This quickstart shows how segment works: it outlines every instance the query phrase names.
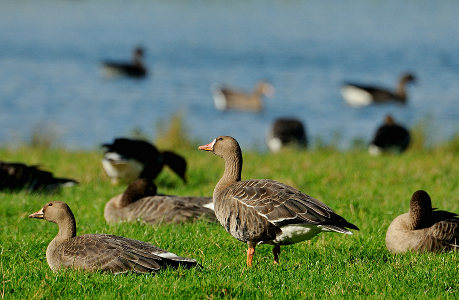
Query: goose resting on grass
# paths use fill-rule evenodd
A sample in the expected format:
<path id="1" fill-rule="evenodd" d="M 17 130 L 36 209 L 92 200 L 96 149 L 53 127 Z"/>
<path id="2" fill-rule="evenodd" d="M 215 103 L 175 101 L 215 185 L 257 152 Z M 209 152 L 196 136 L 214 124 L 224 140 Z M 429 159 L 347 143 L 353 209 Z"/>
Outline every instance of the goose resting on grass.
<path id="1" fill-rule="evenodd" d="M 55 191 L 62 187 L 73 186 L 79 184 L 76 180 L 65 178 L 60 178 L 56 177 L 50 172 L 42 170 L 37 166 L 29 166 L 22 163 L 16 163 L 0 161 L 0 190 L 17 190 L 24 189 L 35 192 L 50 192 Z"/>
<path id="2" fill-rule="evenodd" d="M 179 155 L 169 151 L 160 151 L 153 145 L 146 141 L 134 139 L 122 138 L 117 138 L 111 144 L 104 144 L 101 146 L 107 149 L 102 160 L 103 167 L 107 174 L 111 178 L 113 185 L 122 182 L 130 183 L 138 178 L 146 178 L 152 180 L 156 178 L 166 164 L 186 183 L 186 176 L 185 176 L 187 164 L 185 159 Z"/>
<path id="3" fill-rule="evenodd" d="M 384 124 L 378 128 L 372 141 L 368 149 L 370 154 L 374 155 L 378 155 L 384 152 L 388 152 L 393 151 L 401 153 L 406 150 L 409 145 L 410 141 L 410 134 L 408 130 L 395 122 L 392 116 L 388 115 L 385 118 Z"/>
<path id="4" fill-rule="evenodd" d="M 306 148 L 308 143 L 305 128 L 303 124 L 300 120 L 293 118 L 277 118 L 268 131 L 266 139 L 266 143 L 268 148 L 271 152 L 279 152 L 282 148 L 292 146 L 296 146 L 300 148 Z"/>
<path id="5" fill-rule="evenodd" d="M 389 226 L 386 235 L 386 245 L 389 251 L 393 253 L 401 253 L 409 251 L 420 252 L 436 252 L 454 250 L 459 250 L 459 219 L 457 214 L 432 208 L 431 199 L 427 192 L 419 190 L 412 195 L 409 212 L 396 217 Z"/>
<path id="6" fill-rule="evenodd" d="M 257 82 L 257 84 L 253 92 L 251 93 L 240 91 L 227 87 L 217 87 L 212 90 L 213 94 L 214 102 L 216 108 L 222 111 L 230 109 L 252 111 L 259 111 L 263 108 L 262 99 L 263 96 L 271 97 L 274 93 L 274 89 L 272 85 L 264 81 Z"/>
<path id="7" fill-rule="evenodd" d="M 128 77 L 137 78 L 144 78 L 147 74 L 147 70 L 143 62 L 144 52 L 143 48 L 139 47 L 134 49 L 133 54 L 132 62 L 127 62 L 107 61 L 101 62 L 104 68 L 109 76 L 116 75 L 123 75 Z"/>
<path id="8" fill-rule="evenodd" d="M 47 249 L 46 254 L 47 261 L 50 267 L 53 271 L 63 268 L 67 268 L 80 269 L 91 272 L 96 271 L 103 271 L 115 273 L 121 273 L 132 271 L 139 273 L 144 273 L 155 272 L 168 267 L 177 267 L 181 265 L 188 268 L 198 265 L 195 260 L 179 256 L 145 242 L 124 237 L 104 234 L 87 234 L 76 237 L 76 224 L 74 216 L 68 205 L 65 202 L 55 201 L 46 204 L 41 210 L 29 215 L 29 218 L 34 218 L 43 219 L 57 224 L 59 228 L 58 234 L 50 243 Z"/>
<path id="9" fill-rule="evenodd" d="M 409 73 L 406 73 L 401 76 L 396 90 L 392 91 L 384 88 L 374 86 L 358 84 L 354 83 L 344 83 L 341 89 L 341 93 L 343 97 L 349 105 L 357 107 L 365 106 L 374 103 L 374 104 L 383 103 L 390 101 L 394 101 L 400 103 L 405 104 L 407 100 L 406 85 L 411 82 L 415 82 L 415 76 Z"/>
<path id="10" fill-rule="evenodd" d="M 152 224 L 165 223 L 181 223 L 202 218 L 212 221 L 216 221 L 215 214 L 212 209 L 212 198 L 207 197 L 158 195 L 156 192 L 156 187 L 154 183 L 147 179 L 137 179 L 129 185 L 123 194 L 115 196 L 105 205 L 104 216 L 108 223 L 112 223 L 124 221 L 135 221 L 140 220 L 146 223 Z"/>
<path id="11" fill-rule="evenodd" d="M 278 257 L 281 245 L 288 245 L 310 239 L 323 231 L 328 231 L 348 234 L 352 234 L 347 228 L 358 230 L 358 227 L 348 222 L 323 203 L 287 185 L 273 180 L 261 179 L 256 179 L 241 181 L 242 161 L 242 153 L 238 142 L 230 136 L 220 136 L 207 145 L 199 146 L 198 149 L 212 152 L 225 160 L 225 171 L 215 188 L 213 194 L 214 209 L 218 220 L 225 229 L 235 238 L 248 244 L 247 259 L 247 265 L 251 267 L 256 245 L 261 244 L 273 244 L 274 263 L 278 263 Z"/>

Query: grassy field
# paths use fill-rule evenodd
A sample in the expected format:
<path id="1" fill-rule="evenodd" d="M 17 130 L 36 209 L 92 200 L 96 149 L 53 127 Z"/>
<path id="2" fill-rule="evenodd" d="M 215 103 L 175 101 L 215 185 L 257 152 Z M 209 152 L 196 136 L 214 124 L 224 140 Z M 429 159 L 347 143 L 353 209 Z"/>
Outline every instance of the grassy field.
<path id="1" fill-rule="evenodd" d="M 264 245 L 257 247 L 252 268 L 245 267 L 246 245 L 229 236 L 221 225 L 201 221 L 177 226 L 167 225 L 153 227 L 139 223 L 108 225 L 104 222 L 103 209 L 106 201 L 124 190 L 125 186 L 112 186 L 100 165 L 101 152 L 22 147 L 13 149 L 0 149 L 0 160 L 37 164 L 59 176 L 75 178 L 81 182 L 79 186 L 65 189 L 60 193 L 48 195 L 20 192 L 12 193 L 0 192 L 0 295 L 2 299 L 59 298 L 294 298 L 425 298 L 459 299 L 459 253 L 391 255 L 385 248 L 385 233 L 391 219 L 408 210 L 410 197 L 415 190 L 424 189 L 431 195 L 434 207 L 459 212 L 459 140 L 447 144 L 431 149 L 409 150 L 406 154 L 371 157 L 362 149 L 342 152 L 324 148 L 306 152 L 289 150 L 279 154 L 262 154 L 244 150 L 243 179 L 258 178 L 270 178 L 289 184 L 326 203 L 346 219 L 361 228 L 351 236 L 329 233 L 322 234 L 310 241 L 281 248 L 280 265 L 272 265 L 271 246 Z M 68 202 L 76 217 L 78 234 L 93 233 L 109 233 L 147 241 L 177 254 L 197 259 L 204 267 L 188 270 L 166 270 L 153 275 L 87 273 L 66 270 L 54 273 L 48 267 L 45 256 L 46 247 L 57 232 L 57 225 L 48 222 L 26 217 L 52 199 Z M 223 161 L 216 156 L 196 150 L 197 144 L 177 151 L 189 161 L 188 184 L 184 184 L 169 170 L 165 170 L 156 181 L 159 192 L 180 195 L 211 195 L 214 187 L 223 172 Z"/>

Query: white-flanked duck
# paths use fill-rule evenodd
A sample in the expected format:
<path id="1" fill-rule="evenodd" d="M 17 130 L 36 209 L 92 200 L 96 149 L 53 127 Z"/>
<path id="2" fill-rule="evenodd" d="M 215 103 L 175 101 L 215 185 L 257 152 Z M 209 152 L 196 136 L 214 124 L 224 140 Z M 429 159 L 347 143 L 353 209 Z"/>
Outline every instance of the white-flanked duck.
<path id="1" fill-rule="evenodd" d="M 143 48 L 138 47 L 133 50 L 133 57 L 131 62 L 127 62 L 105 61 L 101 63 L 109 76 L 114 75 L 120 75 L 137 78 L 141 78 L 147 76 L 147 70 L 143 62 L 144 52 Z"/>
<path id="2" fill-rule="evenodd" d="M 212 208 L 212 197 L 183 196 L 161 195 L 156 193 L 156 186 L 151 180 L 145 179 L 137 179 L 129 185 L 123 194 L 115 196 L 105 205 L 104 216 L 108 223 L 112 223 L 124 221 L 130 222 L 139 220 L 149 224 L 168 223 L 181 223 L 201 219 L 206 219 L 212 221 L 216 221 L 215 214 Z"/>
<path id="3" fill-rule="evenodd" d="M 74 216 L 70 208 L 65 202 L 54 201 L 48 203 L 40 210 L 30 215 L 29 218 L 34 218 L 43 219 L 57 224 L 59 228 L 58 234 L 50 243 L 46 252 L 46 256 L 48 264 L 53 271 L 63 268 L 67 268 L 80 269 L 91 272 L 98 271 L 103 271 L 115 273 L 122 273 L 130 271 L 141 273 L 155 272 L 168 267 L 177 267 L 181 265 L 185 267 L 192 267 L 197 265 L 196 260 L 178 256 L 172 253 L 145 242 L 124 237 L 104 234 L 88 234 L 76 236 L 76 224 Z"/>
<path id="4" fill-rule="evenodd" d="M 410 134 L 408 130 L 402 126 L 396 123 L 391 115 L 387 115 L 385 118 L 384 124 L 378 128 L 375 134 L 373 139 L 370 144 L 369 149 L 369 153 L 373 155 L 378 155 L 384 152 L 389 152 L 394 151 L 400 153 L 406 150 L 409 145 L 410 141 Z"/>
<path id="5" fill-rule="evenodd" d="M 406 73 L 401 76 L 395 90 L 391 90 L 375 86 L 352 83 L 345 83 L 340 90 L 343 97 L 349 105 L 358 107 L 372 104 L 383 103 L 390 101 L 394 101 L 400 103 L 405 104 L 407 100 L 406 84 L 416 81 L 415 76 L 409 73 Z"/>
<path id="6" fill-rule="evenodd" d="M 269 129 L 266 138 L 266 142 L 268 149 L 272 152 L 277 152 L 286 147 L 295 146 L 301 148 L 306 148 L 308 143 L 306 131 L 304 126 L 302 122 L 295 118 L 279 118 L 274 121 L 272 125 Z"/>
<path id="7" fill-rule="evenodd" d="M 412 195 L 409 212 L 396 217 L 389 226 L 386 235 L 386 245 L 388 250 L 393 253 L 401 253 L 409 251 L 418 252 L 436 252 L 454 250 L 459 250 L 459 220 L 457 214 L 432 208 L 431 199 L 427 192 L 419 190 Z"/>
<path id="8" fill-rule="evenodd" d="M 261 244 L 273 244 L 274 263 L 277 263 L 281 245 L 286 245 L 308 240 L 324 231 L 352 234 L 347 228 L 358 230 L 357 226 L 353 225 L 337 214 L 326 205 L 294 188 L 282 183 L 273 180 L 261 179 L 256 179 L 241 181 L 242 161 L 242 153 L 238 142 L 230 136 L 220 136 L 207 145 L 199 146 L 200 150 L 210 151 L 224 159 L 225 163 L 224 174 L 215 187 L 213 194 L 214 209 L 218 220 L 227 231 L 235 238 L 248 244 L 247 259 L 247 265 L 251 267 L 256 245 Z"/>
<path id="9" fill-rule="evenodd" d="M 138 178 L 147 178 L 152 180 L 156 178 L 166 164 L 186 183 L 186 176 L 185 176 L 187 164 L 185 159 L 179 155 L 169 151 L 160 151 L 153 145 L 146 141 L 134 139 L 122 138 L 117 138 L 111 143 L 103 144 L 102 147 L 106 148 L 102 162 L 103 167 L 107 174 L 111 179 L 114 184 L 121 182 L 129 183 Z"/>
<path id="10" fill-rule="evenodd" d="M 241 91 L 224 86 L 215 88 L 212 90 L 215 107 L 219 110 L 223 110 L 221 111 L 232 109 L 238 110 L 259 111 L 263 108 L 262 100 L 263 96 L 270 97 L 274 94 L 274 89 L 272 85 L 265 81 L 261 81 L 257 83 L 253 92 L 247 92 Z"/>
<path id="11" fill-rule="evenodd" d="M 61 178 L 55 177 L 51 172 L 42 170 L 38 166 L 32 165 L 30 166 L 22 163 L 14 162 L 6 162 L 0 161 L 0 190 L 17 190 L 24 189 L 35 192 L 50 192 L 55 191 L 62 187 L 73 186 L 78 184 L 77 180 L 66 178 Z"/>

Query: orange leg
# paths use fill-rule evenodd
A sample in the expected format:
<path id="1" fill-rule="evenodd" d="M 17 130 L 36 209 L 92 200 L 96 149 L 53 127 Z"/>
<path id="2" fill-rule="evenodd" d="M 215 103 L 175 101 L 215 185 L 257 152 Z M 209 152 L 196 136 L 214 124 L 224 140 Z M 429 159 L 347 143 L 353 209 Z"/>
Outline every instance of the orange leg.
<path id="1" fill-rule="evenodd" d="M 251 267 L 252 265 L 253 256 L 255 252 L 255 245 L 249 245 L 247 252 L 247 266 Z"/>
<path id="2" fill-rule="evenodd" d="M 279 263 L 279 259 L 278 257 L 280 253 L 280 245 L 275 245 L 272 251 L 274 256 L 274 264 L 278 264 Z"/>

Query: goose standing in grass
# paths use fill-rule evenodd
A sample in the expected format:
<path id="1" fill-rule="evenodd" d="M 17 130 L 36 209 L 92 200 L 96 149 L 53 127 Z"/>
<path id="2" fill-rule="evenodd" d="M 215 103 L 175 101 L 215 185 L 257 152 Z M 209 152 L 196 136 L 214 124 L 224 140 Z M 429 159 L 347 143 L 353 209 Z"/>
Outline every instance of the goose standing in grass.
<path id="1" fill-rule="evenodd" d="M 396 90 L 392 91 L 388 89 L 383 88 L 369 85 L 365 85 L 353 83 L 346 83 L 342 86 L 341 91 L 342 96 L 346 100 L 349 105 L 358 107 L 362 106 L 366 106 L 371 104 L 384 103 L 389 101 L 393 101 L 404 104 L 406 103 L 407 99 L 406 85 L 411 82 L 415 82 L 415 76 L 409 73 L 407 73 L 402 75 L 399 79 L 398 85 Z"/>
<path id="2" fill-rule="evenodd" d="M 238 110 L 255 111 L 260 111 L 263 107 L 262 100 L 263 96 L 270 97 L 274 94 L 274 89 L 272 85 L 265 81 L 261 81 L 257 83 L 257 84 L 253 92 L 250 93 L 237 90 L 227 87 L 219 87 L 212 90 L 213 94 L 214 104 L 217 109 L 222 111 L 232 109 Z"/>
<path id="3" fill-rule="evenodd" d="M 185 267 L 192 267 L 197 265 L 196 260 L 177 256 L 177 255 L 142 241 L 119 236 L 103 234 L 87 234 L 76 237 L 76 224 L 74 216 L 68 205 L 65 202 L 55 201 L 46 204 L 41 210 L 29 215 L 29 218 L 34 218 L 43 219 L 57 224 L 59 228 L 58 234 L 50 243 L 47 249 L 46 254 L 47 261 L 50 267 L 53 271 L 64 268 L 82 269 L 86 271 L 105 271 L 115 273 L 121 273 L 132 271 L 139 273 L 155 272 L 168 267 L 177 267 L 181 265 Z"/>
<path id="4" fill-rule="evenodd" d="M 137 179 L 129 185 L 123 194 L 114 197 L 105 205 L 104 216 L 108 223 L 112 223 L 124 221 L 135 221 L 140 220 L 146 223 L 154 224 L 163 223 L 181 223 L 202 218 L 212 221 L 216 221 L 215 214 L 211 208 L 213 207 L 212 198 L 207 197 L 158 195 L 156 192 L 156 186 L 151 180 L 143 179 Z"/>
<path id="5" fill-rule="evenodd" d="M 66 178 L 60 178 L 56 177 L 50 172 L 42 170 L 37 166 L 29 166 L 22 163 L 4 162 L 0 160 L 0 190 L 17 190 L 24 189 L 36 192 L 50 192 L 55 191 L 62 187 L 73 186 L 78 184 L 77 180 Z"/>
<path id="6" fill-rule="evenodd" d="M 409 145 L 410 141 L 410 134 L 408 130 L 402 126 L 396 123 L 391 115 L 387 115 L 385 118 L 384 124 L 378 128 L 372 141 L 369 147 L 369 153 L 373 155 L 378 155 L 384 152 L 388 152 L 393 151 L 401 153 L 406 150 Z"/>
<path id="7" fill-rule="evenodd" d="M 129 183 L 138 178 L 146 178 L 152 180 L 156 178 L 166 164 L 186 183 L 186 176 L 185 176 L 187 164 L 184 158 L 170 151 L 160 151 L 153 145 L 146 141 L 134 139 L 122 138 L 116 138 L 113 143 L 101 145 L 106 149 L 102 162 L 103 167 L 107 174 L 111 179 L 114 184 L 121 182 Z"/>
<path id="8" fill-rule="evenodd" d="M 242 161 L 242 153 L 238 142 L 230 136 L 220 136 L 207 145 L 199 146 L 198 149 L 212 152 L 225 160 L 225 171 L 215 188 L 213 194 L 214 207 L 217 218 L 224 228 L 235 238 L 248 244 L 247 259 L 247 265 L 251 267 L 256 245 L 261 244 L 273 244 L 274 263 L 278 263 L 278 257 L 281 245 L 292 244 L 310 239 L 323 231 L 328 231 L 348 234 L 352 234 L 347 228 L 359 230 L 356 226 L 348 222 L 323 203 L 305 194 L 294 188 L 274 180 L 256 179 L 241 181 Z"/>
<path id="9" fill-rule="evenodd" d="M 425 252 L 427 251 L 434 252 L 454 250 L 459 250 L 459 219 L 457 214 L 432 208 L 431 199 L 427 192 L 419 190 L 412 195 L 409 212 L 396 217 L 389 226 L 386 235 L 386 245 L 389 251 L 393 253 L 401 253 L 409 251 L 420 252 Z"/>
<path id="10" fill-rule="evenodd" d="M 292 146 L 296 146 L 300 148 L 306 148 L 308 143 L 306 132 L 305 128 L 300 120 L 293 118 L 280 118 L 275 120 L 271 127 L 269 128 L 266 139 L 266 143 L 268 148 L 271 152 L 279 152 L 282 148 Z"/>
<path id="11" fill-rule="evenodd" d="M 143 62 L 144 52 L 143 48 L 139 47 L 134 49 L 133 54 L 132 62 L 125 62 L 107 61 L 101 62 L 108 75 L 121 75 L 136 78 L 144 78 L 147 74 L 147 70 Z"/>

